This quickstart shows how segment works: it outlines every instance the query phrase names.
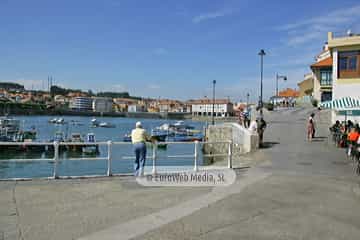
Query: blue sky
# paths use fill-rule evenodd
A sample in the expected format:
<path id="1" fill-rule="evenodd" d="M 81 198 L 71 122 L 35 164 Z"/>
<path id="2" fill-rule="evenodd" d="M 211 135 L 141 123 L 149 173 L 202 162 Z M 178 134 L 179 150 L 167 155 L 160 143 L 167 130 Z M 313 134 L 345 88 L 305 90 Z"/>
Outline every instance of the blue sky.
<path id="1" fill-rule="evenodd" d="M 48 75 L 53 75 L 56 84 L 71 88 L 91 89 L 95 91 L 129 91 L 131 95 L 151 97 L 186 99 L 211 96 L 211 80 L 217 79 L 217 97 L 230 97 L 233 101 L 244 100 L 248 91 L 254 101 L 259 94 L 260 68 L 258 52 L 262 47 L 267 52 L 264 61 L 264 94 L 267 98 L 275 93 L 275 72 L 287 75 L 289 80 L 280 84 L 281 88 L 296 87 L 296 83 L 310 70 L 308 66 L 314 61 L 314 56 L 321 51 L 323 43 L 327 40 L 327 30 L 343 34 L 349 29 L 360 32 L 360 3 L 356 1 L 277 1 L 241 0 L 237 1 L 223 0 L 66 0 L 59 1 L 38 0 L 0 0 L 0 81 L 12 81 L 22 83 L 28 88 L 41 89 Z"/>

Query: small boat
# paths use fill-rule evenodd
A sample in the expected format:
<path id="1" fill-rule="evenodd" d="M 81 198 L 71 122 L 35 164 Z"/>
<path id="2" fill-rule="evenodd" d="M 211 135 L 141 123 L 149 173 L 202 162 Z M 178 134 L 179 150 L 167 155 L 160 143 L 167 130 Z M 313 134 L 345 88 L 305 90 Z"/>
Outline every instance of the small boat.
<path id="1" fill-rule="evenodd" d="M 177 134 L 173 136 L 169 136 L 167 137 L 167 141 L 181 142 L 185 142 L 202 141 L 203 139 L 203 134 L 199 133 L 201 134 L 192 135 L 182 134 Z"/>
<path id="2" fill-rule="evenodd" d="M 83 141 L 81 137 L 81 134 L 79 133 L 72 133 L 71 135 L 71 139 L 68 141 L 66 142 L 77 143 L 82 143 Z M 68 145 L 68 150 L 75 152 L 82 152 L 83 145 L 81 144 L 77 145 Z"/>
<path id="3" fill-rule="evenodd" d="M 158 141 L 157 143 L 157 147 L 160 149 L 165 149 L 167 148 L 167 144 L 165 143 L 161 143 L 165 141 Z M 123 141 L 126 142 L 130 142 L 132 141 L 131 134 L 125 134 L 123 138 Z M 147 142 L 147 144 L 150 148 L 151 147 L 153 146 L 151 142 Z M 153 136 L 152 137 L 153 139 Z M 156 141 L 156 138 L 155 139 Z"/>
<path id="4" fill-rule="evenodd" d="M 90 155 L 94 154 L 98 154 L 99 152 L 99 145 L 95 144 L 93 145 L 84 145 L 82 149 L 82 152 L 85 154 L 90 154 Z M 86 142 L 89 143 L 96 143 L 95 137 L 94 133 L 88 133 Z"/>
<path id="5" fill-rule="evenodd" d="M 47 122 L 54 124 L 56 123 L 58 119 L 56 118 L 52 118 L 54 119 L 51 119 Z"/>
<path id="6" fill-rule="evenodd" d="M 132 141 L 131 134 L 125 134 L 123 138 L 123 141 L 126 142 L 131 142 Z"/>
<path id="7" fill-rule="evenodd" d="M 116 126 L 114 124 L 106 122 L 101 122 L 99 125 L 99 127 L 106 128 L 115 128 Z"/>
<path id="8" fill-rule="evenodd" d="M 99 125 L 99 123 L 97 119 L 93 118 L 91 121 L 91 126 L 94 127 L 98 127 Z"/>
<path id="9" fill-rule="evenodd" d="M 64 118 L 59 118 L 58 120 L 57 118 L 56 124 L 65 124 L 65 122 Z"/>

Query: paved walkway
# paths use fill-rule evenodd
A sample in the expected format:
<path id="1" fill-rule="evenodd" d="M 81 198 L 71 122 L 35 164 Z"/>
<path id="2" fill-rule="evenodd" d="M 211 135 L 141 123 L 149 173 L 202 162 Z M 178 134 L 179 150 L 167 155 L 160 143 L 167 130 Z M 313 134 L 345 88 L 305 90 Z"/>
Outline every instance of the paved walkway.
<path id="1" fill-rule="evenodd" d="M 229 187 L 213 188 L 147 188 L 138 186 L 132 178 L 19 182 L 0 182 L 0 227 L 6 239 L 173 239 L 357 239 L 360 234 L 360 179 L 353 174 L 352 166 L 345 156 L 344 151 L 326 143 L 328 114 L 324 112 L 317 116 L 319 138 L 311 143 L 305 142 L 305 122 L 310 111 L 305 109 L 283 110 L 266 116 L 270 123 L 265 136 L 268 147 L 254 154 L 244 156 L 244 160 L 253 167 L 246 169 L 237 169 L 237 181 Z M 234 166 L 242 166 L 243 162 L 236 161 Z"/>

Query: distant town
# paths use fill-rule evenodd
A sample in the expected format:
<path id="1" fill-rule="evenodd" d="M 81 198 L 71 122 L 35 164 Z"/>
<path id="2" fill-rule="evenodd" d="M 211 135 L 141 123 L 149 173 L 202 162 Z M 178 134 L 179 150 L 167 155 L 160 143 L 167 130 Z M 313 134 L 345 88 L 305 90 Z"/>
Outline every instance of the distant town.
<path id="1" fill-rule="evenodd" d="M 24 114 L 29 114 L 28 110 L 46 111 L 51 112 L 55 111 L 77 113 L 81 114 L 84 113 L 133 113 L 137 112 L 146 113 L 187 113 L 196 116 L 211 116 L 213 108 L 213 100 L 207 98 L 184 101 L 165 99 L 157 99 L 136 97 L 132 96 L 127 92 L 104 92 L 94 93 L 90 90 L 86 92 L 79 90 L 62 88 L 58 86 L 53 86 L 49 87 L 49 91 L 33 90 L 28 90 L 22 85 L 16 83 L 4 82 L 0 82 L 0 106 L 3 111 L 2 114 L 11 113 L 15 112 L 21 115 L 21 108 Z M 233 103 L 228 99 L 216 99 L 214 103 L 214 114 L 218 117 L 223 117 L 234 116 L 237 109 L 242 106 Z"/>

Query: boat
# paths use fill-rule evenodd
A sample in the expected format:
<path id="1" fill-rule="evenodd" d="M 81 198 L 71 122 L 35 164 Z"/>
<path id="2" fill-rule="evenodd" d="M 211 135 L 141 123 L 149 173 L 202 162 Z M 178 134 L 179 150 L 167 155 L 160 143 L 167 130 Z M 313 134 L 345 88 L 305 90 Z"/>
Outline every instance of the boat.
<path id="1" fill-rule="evenodd" d="M 152 136 L 150 137 L 157 141 L 157 147 L 159 148 L 163 148 L 161 149 L 167 148 L 167 144 L 165 143 L 161 143 L 164 142 L 165 142 L 166 136 L 164 140 L 165 141 L 158 141 L 155 136 Z M 132 141 L 131 134 L 125 134 L 123 138 L 123 141 L 126 142 L 130 142 Z M 152 145 L 153 144 L 149 145 L 152 146 Z"/>
<path id="2" fill-rule="evenodd" d="M 93 118 L 91 121 L 91 126 L 94 127 L 98 127 L 99 125 L 99 123 L 97 119 Z"/>
<path id="3" fill-rule="evenodd" d="M 37 133 L 34 126 L 29 130 L 20 130 L 20 120 L 12 118 L 6 117 L 2 117 L 0 120 L 0 141 L 3 142 L 18 143 L 22 143 L 35 142 Z M 20 145 L 0 145 L 0 150 L 5 151 L 26 152 L 30 151 L 31 152 L 41 152 L 45 150 L 45 146 L 41 145 L 34 145 L 22 144 L 24 145 L 18 144 Z"/>
<path id="4" fill-rule="evenodd" d="M 203 135 L 201 131 L 196 129 L 192 126 L 187 124 L 183 121 L 178 121 L 173 124 L 166 123 L 161 125 L 162 126 L 157 127 L 152 130 L 152 135 L 153 135 L 158 138 L 159 138 L 159 141 L 170 141 L 181 142 L 198 141 L 202 141 L 203 139 Z"/>
<path id="5" fill-rule="evenodd" d="M 56 124 L 65 124 L 65 122 L 64 118 L 59 118 L 58 120 L 57 118 Z"/>
<path id="6" fill-rule="evenodd" d="M 52 118 L 54 119 L 51 119 L 47 122 L 54 124 L 56 123 L 58 119 L 56 118 Z"/>
<path id="7" fill-rule="evenodd" d="M 82 143 L 83 141 L 81 137 L 81 134 L 79 133 L 73 133 L 72 132 L 71 137 L 68 141 L 65 142 L 78 143 Z M 71 144 L 73 145 L 67 145 L 68 150 L 72 151 L 73 152 L 82 152 L 83 145 L 82 144 L 76 145 Z"/>
<path id="8" fill-rule="evenodd" d="M 84 145 L 82 149 L 82 152 L 85 154 L 98 154 L 99 152 L 99 145 L 97 144 L 93 144 L 95 145 Z M 96 143 L 95 136 L 95 134 L 93 133 L 88 133 L 86 142 L 89 143 Z"/>
<path id="9" fill-rule="evenodd" d="M 115 128 L 116 126 L 114 124 L 106 122 L 101 122 L 99 125 L 99 127 L 106 128 Z"/>
<path id="10" fill-rule="evenodd" d="M 184 134 L 175 134 L 177 135 L 167 137 L 167 141 L 180 142 L 189 142 L 198 141 L 202 141 L 204 136 L 203 135 L 203 134 L 190 135 Z"/>

